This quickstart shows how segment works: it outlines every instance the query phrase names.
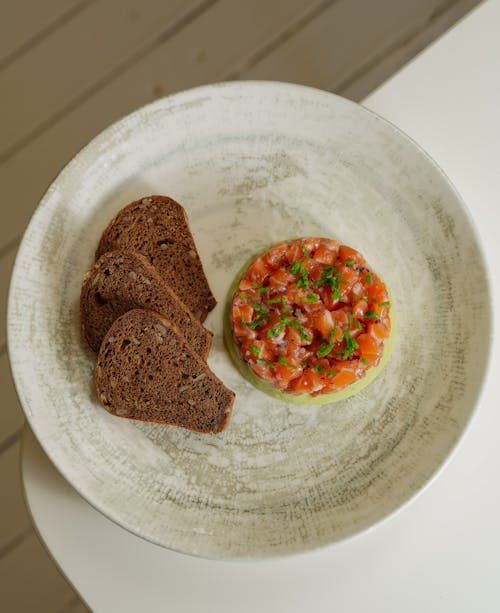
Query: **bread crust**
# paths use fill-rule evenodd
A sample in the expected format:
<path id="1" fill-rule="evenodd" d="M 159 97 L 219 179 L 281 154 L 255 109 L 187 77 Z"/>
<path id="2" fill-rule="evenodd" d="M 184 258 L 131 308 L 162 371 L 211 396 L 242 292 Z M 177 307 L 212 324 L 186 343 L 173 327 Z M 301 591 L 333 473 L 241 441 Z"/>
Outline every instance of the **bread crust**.
<path id="1" fill-rule="evenodd" d="M 110 222 L 102 235 L 96 253 L 96 259 L 108 251 L 119 249 L 136 251 L 145 255 L 173 290 L 197 318 L 204 321 L 209 311 L 215 307 L 216 300 L 211 291 L 189 227 L 185 210 L 179 203 L 167 196 L 152 195 L 137 200 L 122 208 Z"/>
<path id="2" fill-rule="evenodd" d="M 134 308 L 144 308 L 158 312 L 174 323 L 195 352 L 203 358 L 207 358 L 213 336 L 193 315 L 172 290 L 143 254 L 116 250 L 104 253 L 85 275 L 81 290 L 80 301 L 80 318 L 82 333 L 90 348 L 97 353 L 108 329 L 119 316 Z"/>
<path id="3" fill-rule="evenodd" d="M 94 378 L 97 394 L 102 405 L 111 414 L 132 419 L 173 425 L 204 433 L 220 433 L 226 428 L 230 418 L 235 396 L 216 376 L 202 359 L 192 350 L 173 323 L 157 313 L 141 309 L 135 309 L 124 314 L 115 321 L 104 338 L 98 356 Z"/>

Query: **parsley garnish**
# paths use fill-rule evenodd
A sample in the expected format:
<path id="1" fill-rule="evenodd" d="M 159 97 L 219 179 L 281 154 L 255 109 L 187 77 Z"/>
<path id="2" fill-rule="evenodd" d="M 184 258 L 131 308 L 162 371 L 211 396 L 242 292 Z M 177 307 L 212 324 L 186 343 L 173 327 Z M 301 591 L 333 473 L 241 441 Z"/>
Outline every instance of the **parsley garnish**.
<path id="1" fill-rule="evenodd" d="M 276 298 L 271 298 L 267 300 L 267 303 L 270 304 L 275 304 L 280 302 L 283 300 L 279 297 L 274 297 Z"/>
<path id="2" fill-rule="evenodd" d="M 365 358 L 361 358 L 361 360 L 360 361 L 365 364 L 368 364 L 369 362 L 369 360 Z"/>
<path id="3" fill-rule="evenodd" d="M 355 323 L 357 328 L 361 330 L 362 329 L 362 325 L 360 321 L 356 319 Z"/>
<path id="4" fill-rule="evenodd" d="M 370 285 L 374 284 L 373 283 L 373 279 L 371 273 L 369 273 L 365 275 L 365 279 L 368 283 Z"/>
<path id="5" fill-rule="evenodd" d="M 351 258 L 344 260 L 344 265 L 349 266 L 353 266 L 355 264 L 355 260 Z"/>
<path id="6" fill-rule="evenodd" d="M 362 295 L 361 300 L 366 301 L 368 301 L 368 297 L 367 296 L 363 296 Z"/>
<path id="7" fill-rule="evenodd" d="M 344 338 L 346 342 L 346 347 L 341 353 L 342 359 L 345 360 L 354 353 L 355 349 L 356 349 L 360 346 L 355 339 L 351 335 L 348 330 L 344 330 Z"/>
<path id="8" fill-rule="evenodd" d="M 319 347 L 316 353 L 317 357 L 320 358 L 326 357 L 333 349 L 334 345 L 332 344 L 322 343 Z"/>
<path id="9" fill-rule="evenodd" d="M 266 287 L 260 287 L 256 290 L 260 293 L 266 293 L 270 291 L 270 289 Z"/>
<path id="10" fill-rule="evenodd" d="M 249 344 L 249 348 L 255 357 L 258 357 L 260 354 L 260 348 L 257 346 L 253 344 Z"/>
<path id="11" fill-rule="evenodd" d="M 390 306 L 390 301 L 386 301 L 378 303 L 379 306 Z"/>
<path id="12" fill-rule="evenodd" d="M 301 260 L 299 259 L 291 265 L 290 269 L 290 273 L 292 274 L 296 274 L 299 272 L 301 265 Z"/>
<path id="13" fill-rule="evenodd" d="M 375 311 L 371 310 L 367 310 L 364 316 L 366 318 L 378 319 L 379 317 L 379 316 Z"/>
<path id="14" fill-rule="evenodd" d="M 305 246 L 306 245 L 301 245 L 301 248 L 303 252 L 307 262 L 310 258 L 310 254 L 309 252 Z"/>
<path id="15" fill-rule="evenodd" d="M 285 366 L 296 369 L 298 367 L 288 362 L 287 361 L 285 357 L 281 357 L 278 359 L 278 363 Z"/>
<path id="16" fill-rule="evenodd" d="M 252 297 L 250 295 L 246 293 L 243 293 L 239 295 L 239 299 L 244 300 Z"/>
<path id="17" fill-rule="evenodd" d="M 330 344 L 333 338 L 333 337 L 337 330 L 337 328 L 334 328 L 330 330 L 328 336 L 328 341 Z"/>
<path id="18" fill-rule="evenodd" d="M 319 297 L 317 294 L 313 293 L 308 293 L 306 297 L 302 299 L 302 302 L 307 303 L 313 303 L 318 302 L 319 298 Z"/>

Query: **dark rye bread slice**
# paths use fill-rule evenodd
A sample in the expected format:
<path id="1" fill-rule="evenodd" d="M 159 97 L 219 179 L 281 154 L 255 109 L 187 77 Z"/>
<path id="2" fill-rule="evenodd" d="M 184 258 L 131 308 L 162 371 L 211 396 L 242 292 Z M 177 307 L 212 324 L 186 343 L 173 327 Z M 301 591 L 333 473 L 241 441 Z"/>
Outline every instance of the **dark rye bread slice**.
<path id="1" fill-rule="evenodd" d="M 193 315 L 168 286 L 144 255 L 134 252 L 112 251 L 104 254 L 85 275 L 81 290 L 80 305 L 80 317 L 83 335 L 93 351 L 98 352 L 104 336 L 114 321 L 126 312 L 136 308 L 150 309 L 163 315 L 177 326 L 187 342 L 200 357 L 207 358 L 210 347 L 212 336 Z"/>
<path id="2" fill-rule="evenodd" d="M 190 347 L 172 323 L 157 313 L 140 309 L 127 312 L 115 321 L 106 335 L 99 351 L 95 373 L 95 384 L 98 396 L 104 407 L 112 414 L 133 419 L 168 424 L 206 433 L 215 433 L 223 431 L 229 422 L 235 395 L 210 370 L 207 365 Z"/>
<path id="3" fill-rule="evenodd" d="M 181 205 L 169 197 L 157 195 L 152 195 L 133 202 L 119 211 L 106 228 L 101 238 L 96 254 L 96 260 L 105 252 L 118 249 L 138 251 L 148 257 L 150 261 L 173 290 L 199 320 L 204 321 L 209 311 L 215 307 L 216 301 L 209 287 L 188 223 L 185 211 Z"/>

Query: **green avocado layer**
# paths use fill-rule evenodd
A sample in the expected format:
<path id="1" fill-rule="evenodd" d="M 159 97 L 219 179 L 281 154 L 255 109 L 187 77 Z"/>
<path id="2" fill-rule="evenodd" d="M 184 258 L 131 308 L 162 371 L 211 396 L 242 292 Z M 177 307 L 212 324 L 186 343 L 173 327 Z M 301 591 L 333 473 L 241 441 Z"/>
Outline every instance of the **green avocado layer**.
<path id="1" fill-rule="evenodd" d="M 231 286 L 225 308 L 223 325 L 224 329 L 224 340 L 228 351 L 236 367 L 243 376 L 258 389 L 271 396 L 289 403 L 305 405 L 320 405 L 335 402 L 346 399 L 359 392 L 372 382 L 380 373 L 388 361 L 394 345 L 396 324 L 393 304 L 389 290 L 391 325 L 391 331 L 389 336 L 384 342 L 384 348 L 382 356 L 377 366 L 370 367 L 362 378 L 343 389 L 337 392 L 321 394 L 314 396 L 307 394 L 295 394 L 282 392 L 268 382 L 261 379 L 255 374 L 246 361 L 242 359 L 238 346 L 233 336 L 231 321 L 230 317 L 233 298 L 242 277 L 255 257 L 254 255 L 237 274 Z"/>

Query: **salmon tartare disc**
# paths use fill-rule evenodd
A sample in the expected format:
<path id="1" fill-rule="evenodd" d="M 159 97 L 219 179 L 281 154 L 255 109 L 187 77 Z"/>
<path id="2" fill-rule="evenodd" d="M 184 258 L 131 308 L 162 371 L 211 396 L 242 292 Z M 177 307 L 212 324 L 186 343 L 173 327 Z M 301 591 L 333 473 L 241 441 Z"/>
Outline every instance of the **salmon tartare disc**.
<path id="1" fill-rule="evenodd" d="M 326 395 L 333 401 L 336 394 L 363 379 L 369 371 L 378 367 L 391 334 L 391 304 L 386 286 L 357 250 L 328 238 L 301 238 L 278 243 L 254 258 L 239 278 L 229 304 L 228 317 L 232 342 L 237 350 L 237 357 L 260 380 L 277 391 L 290 396 L 307 395 L 311 398 Z"/>

